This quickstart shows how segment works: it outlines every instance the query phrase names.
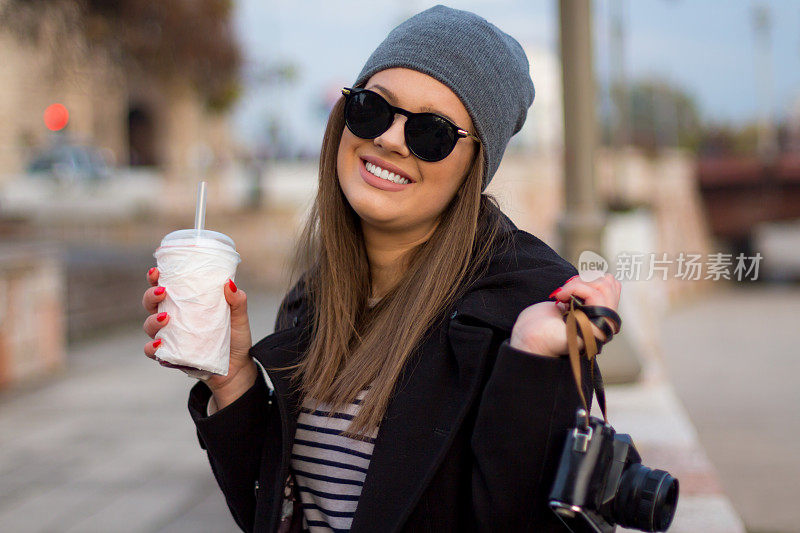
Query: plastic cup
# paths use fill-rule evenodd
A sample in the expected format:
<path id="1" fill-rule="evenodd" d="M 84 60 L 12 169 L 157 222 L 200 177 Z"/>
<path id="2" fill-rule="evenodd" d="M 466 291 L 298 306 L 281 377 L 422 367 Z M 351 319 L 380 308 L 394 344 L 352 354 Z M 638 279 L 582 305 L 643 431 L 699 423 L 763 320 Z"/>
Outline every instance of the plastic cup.
<path id="1" fill-rule="evenodd" d="M 169 313 L 169 321 L 156 336 L 163 341 L 154 353 L 157 359 L 168 363 L 190 367 L 198 370 L 184 370 L 189 376 L 204 379 L 213 374 L 227 375 L 230 355 L 230 308 L 224 296 L 224 285 L 229 278 L 234 279 L 237 267 L 241 260 L 232 239 L 221 233 L 209 230 L 186 229 L 172 232 L 165 236 L 154 254 L 159 272 L 159 285 L 166 287 L 166 298 L 159 303 L 158 311 Z"/>

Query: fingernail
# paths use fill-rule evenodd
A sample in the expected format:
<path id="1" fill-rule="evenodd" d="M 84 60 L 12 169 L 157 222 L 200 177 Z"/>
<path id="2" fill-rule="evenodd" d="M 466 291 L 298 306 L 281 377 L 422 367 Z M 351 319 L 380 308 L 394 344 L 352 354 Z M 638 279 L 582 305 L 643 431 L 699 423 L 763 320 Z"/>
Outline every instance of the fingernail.
<path id="1" fill-rule="evenodd" d="M 156 288 L 154 292 L 155 295 L 160 295 L 164 293 L 165 291 L 165 287 L 161 286 L 160 286 Z"/>
<path id="2" fill-rule="evenodd" d="M 556 289 L 547 297 L 549 298 L 553 298 L 561 289 L 560 287 Z"/>
<path id="3" fill-rule="evenodd" d="M 233 280 L 229 279 L 229 286 L 232 292 L 237 292 L 237 287 Z"/>
<path id="4" fill-rule="evenodd" d="M 162 312 L 157 315 L 157 321 L 161 322 L 165 320 L 167 316 L 167 314 L 166 312 Z"/>
<path id="5" fill-rule="evenodd" d="M 157 339 L 153 344 L 153 346 L 154 348 L 160 346 L 160 345 L 162 341 L 161 339 Z"/>
<path id="6" fill-rule="evenodd" d="M 564 285 L 569 282 L 573 279 L 577 277 L 579 277 L 579 275 L 575 275 L 571 277 L 564 283 Z"/>
<path id="7" fill-rule="evenodd" d="M 152 276 L 152 275 L 156 269 L 156 267 L 151 267 L 148 272 L 148 276 Z"/>

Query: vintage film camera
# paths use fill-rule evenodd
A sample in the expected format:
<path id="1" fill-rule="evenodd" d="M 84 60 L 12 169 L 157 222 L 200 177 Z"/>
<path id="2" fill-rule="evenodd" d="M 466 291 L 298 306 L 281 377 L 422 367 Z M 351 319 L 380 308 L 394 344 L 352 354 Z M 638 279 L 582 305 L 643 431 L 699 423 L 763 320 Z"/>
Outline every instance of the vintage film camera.
<path id="1" fill-rule="evenodd" d="M 609 422 L 588 415 L 588 408 L 581 384 L 580 356 L 577 347 L 577 335 L 579 329 L 586 345 L 584 356 L 590 360 L 592 372 L 592 383 L 605 418 L 605 397 L 599 370 L 594 357 L 599 351 L 591 329 L 590 321 L 602 329 L 608 342 L 613 334 L 619 331 L 621 320 L 613 310 L 603 307 L 583 305 L 583 300 L 573 297 L 568 310 L 564 312 L 570 348 L 570 360 L 580 396 L 585 408 L 577 410 L 575 427 L 569 431 L 549 498 L 549 506 L 572 533 L 609 533 L 616 530 L 616 525 L 646 531 L 666 531 L 673 519 L 677 504 L 679 489 L 678 480 L 665 471 L 651 469 L 642 465 L 640 457 L 629 434 L 617 434 Z M 600 317 L 608 317 L 616 325 L 613 329 Z"/>
<path id="2" fill-rule="evenodd" d="M 610 425 L 595 417 L 590 417 L 588 426 L 585 425 L 585 410 L 578 409 L 576 428 L 570 432 L 564 447 L 556 477 L 549 498 L 550 506 L 572 533 L 603 533 L 615 531 L 615 525 L 647 531 L 666 531 L 672 521 L 677 503 L 679 488 L 678 480 L 664 470 L 653 470 L 642 465 L 640 457 L 629 435 L 616 433 Z"/>

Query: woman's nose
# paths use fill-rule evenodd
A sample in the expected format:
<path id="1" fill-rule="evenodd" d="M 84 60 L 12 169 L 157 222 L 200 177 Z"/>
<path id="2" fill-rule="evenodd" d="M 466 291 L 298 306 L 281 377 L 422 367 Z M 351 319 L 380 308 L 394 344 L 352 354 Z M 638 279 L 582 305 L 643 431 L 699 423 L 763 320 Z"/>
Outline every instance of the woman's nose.
<path id="1" fill-rule="evenodd" d="M 406 146 L 404 132 L 406 117 L 400 114 L 396 114 L 393 122 L 389 129 L 374 139 L 374 143 L 384 149 L 395 152 L 404 157 L 410 154 L 408 147 Z"/>

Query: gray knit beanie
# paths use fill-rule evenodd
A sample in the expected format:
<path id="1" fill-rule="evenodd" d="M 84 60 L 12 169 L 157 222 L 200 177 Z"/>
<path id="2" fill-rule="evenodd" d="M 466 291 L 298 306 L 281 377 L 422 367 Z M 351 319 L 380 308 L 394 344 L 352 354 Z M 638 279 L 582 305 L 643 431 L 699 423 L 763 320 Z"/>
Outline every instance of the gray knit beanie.
<path id="1" fill-rule="evenodd" d="M 373 74 L 388 68 L 401 67 L 417 70 L 434 78 L 446 85 L 457 95 L 469 113 L 485 151 L 484 180 L 482 190 L 489 184 L 499 165 L 510 138 L 521 129 L 534 98 L 534 88 L 526 55 L 518 42 L 482 17 L 467 11 L 436 5 L 410 18 L 394 28 L 371 55 L 358 76 L 354 86 L 363 86 Z"/>

